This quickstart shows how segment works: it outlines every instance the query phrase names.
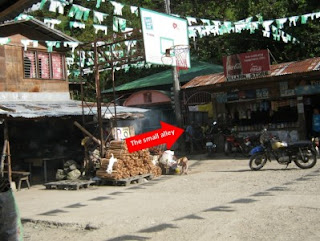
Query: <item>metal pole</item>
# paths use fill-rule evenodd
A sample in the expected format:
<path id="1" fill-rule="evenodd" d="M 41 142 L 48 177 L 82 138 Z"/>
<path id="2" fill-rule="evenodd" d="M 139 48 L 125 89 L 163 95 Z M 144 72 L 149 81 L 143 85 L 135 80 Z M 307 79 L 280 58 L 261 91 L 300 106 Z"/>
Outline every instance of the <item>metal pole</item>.
<path id="1" fill-rule="evenodd" d="M 101 100 L 100 81 L 99 71 L 98 58 L 97 45 L 97 41 L 94 41 L 94 53 L 95 59 L 94 57 L 95 71 L 95 79 L 96 91 L 97 109 L 98 119 L 100 135 L 100 139 L 101 143 L 100 148 L 101 157 L 104 157 L 104 140 L 103 129 L 101 111 Z"/>
<path id="2" fill-rule="evenodd" d="M 170 1 L 171 0 L 164 0 L 165 8 L 165 10 L 167 14 L 171 14 Z"/>
<path id="3" fill-rule="evenodd" d="M 174 93 L 175 109 L 175 113 L 176 121 L 179 127 L 182 127 L 181 107 L 180 102 L 180 85 L 178 72 L 176 67 L 172 67 L 173 79 L 173 89 Z M 169 14 L 171 13 L 170 4 L 170 0 L 165 0 L 165 9 L 167 14 Z"/>
<path id="4" fill-rule="evenodd" d="M 178 72 L 176 67 L 173 67 L 173 71 L 172 69 L 173 75 L 173 89 L 174 93 L 175 109 L 175 114 L 177 123 L 179 127 L 182 127 L 182 119 L 181 112 L 180 95 L 180 85 Z"/>
<path id="5" fill-rule="evenodd" d="M 115 139 L 118 140 L 117 124 L 117 118 L 116 103 L 116 98 L 115 83 L 115 79 L 114 68 L 112 65 L 112 81 L 113 89 L 114 105 L 114 119 L 113 128 L 115 128 Z"/>

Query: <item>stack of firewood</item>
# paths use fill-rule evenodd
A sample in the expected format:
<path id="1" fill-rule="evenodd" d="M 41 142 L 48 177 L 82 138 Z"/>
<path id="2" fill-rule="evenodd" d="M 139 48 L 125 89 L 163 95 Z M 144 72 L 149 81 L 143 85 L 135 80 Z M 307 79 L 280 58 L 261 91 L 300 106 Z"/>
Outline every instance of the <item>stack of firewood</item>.
<path id="1" fill-rule="evenodd" d="M 129 153 L 126 145 L 125 141 L 111 141 L 109 148 L 106 154 L 106 158 L 101 158 L 101 167 L 96 173 L 97 176 L 101 178 L 112 179 L 117 180 L 132 177 L 139 175 L 146 174 L 151 174 L 154 176 L 161 176 L 161 168 L 152 163 L 152 158 L 148 149 L 144 149 L 136 152 Z M 113 164 L 112 173 L 108 173 L 107 171 L 110 160 L 112 156 L 118 160 Z"/>

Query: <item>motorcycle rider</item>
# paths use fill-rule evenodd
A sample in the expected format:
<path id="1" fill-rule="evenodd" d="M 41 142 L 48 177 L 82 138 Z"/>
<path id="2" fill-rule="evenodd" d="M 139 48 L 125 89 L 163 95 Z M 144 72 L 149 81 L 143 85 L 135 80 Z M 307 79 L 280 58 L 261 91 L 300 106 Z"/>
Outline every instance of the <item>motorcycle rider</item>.
<path id="1" fill-rule="evenodd" d="M 260 133 L 260 142 L 263 146 L 270 138 L 270 136 L 268 132 L 268 126 L 266 125 L 264 125 L 262 131 Z"/>
<path id="2" fill-rule="evenodd" d="M 195 125 L 193 121 L 192 120 L 191 124 L 187 125 L 185 133 L 185 137 L 186 149 L 188 153 L 192 153 L 194 148 L 193 146 L 194 130 L 194 125 Z"/>

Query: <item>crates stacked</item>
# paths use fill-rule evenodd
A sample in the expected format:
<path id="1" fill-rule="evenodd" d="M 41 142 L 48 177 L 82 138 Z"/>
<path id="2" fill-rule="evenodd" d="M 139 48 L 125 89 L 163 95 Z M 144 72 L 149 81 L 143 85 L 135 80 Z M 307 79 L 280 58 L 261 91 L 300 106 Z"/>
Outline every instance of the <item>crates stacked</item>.
<path id="1" fill-rule="evenodd" d="M 111 141 L 110 146 L 106 154 L 106 158 L 101 158 L 101 168 L 95 173 L 99 178 L 117 180 L 124 179 L 144 174 L 151 174 L 155 177 L 161 175 L 161 168 L 155 165 L 152 161 L 153 158 L 150 154 L 149 150 L 145 149 L 135 152 L 129 153 L 126 145 L 125 141 Z M 112 158 L 112 154 L 117 160 L 113 165 L 111 174 L 107 172 L 109 164 L 110 158 Z"/>

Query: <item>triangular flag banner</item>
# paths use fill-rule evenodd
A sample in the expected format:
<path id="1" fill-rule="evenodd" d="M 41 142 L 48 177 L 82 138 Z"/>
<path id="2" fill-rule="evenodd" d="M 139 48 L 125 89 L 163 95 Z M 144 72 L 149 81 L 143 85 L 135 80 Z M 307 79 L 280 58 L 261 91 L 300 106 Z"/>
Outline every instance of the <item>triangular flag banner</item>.
<path id="1" fill-rule="evenodd" d="M 69 12 L 68 16 L 71 17 L 75 17 L 76 20 L 82 20 L 87 21 L 89 16 L 89 14 L 91 10 L 87 8 L 85 8 L 79 5 L 73 4 Z"/>
<path id="2" fill-rule="evenodd" d="M 114 32 L 118 32 L 119 30 L 123 32 L 124 30 L 125 32 L 126 26 L 126 19 L 121 18 L 117 17 L 114 16 L 113 19 L 113 30 Z"/>
<path id="3" fill-rule="evenodd" d="M 80 22 L 70 21 L 69 24 L 70 28 L 78 28 L 85 29 L 85 24 Z"/>
<path id="4" fill-rule="evenodd" d="M 122 9 L 124 6 L 124 4 L 119 3 L 112 1 L 109 2 L 114 6 L 114 13 L 115 15 L 119 15 L 122 16 Z"/>
<path id="5" fill-rule="evenodd" d="M 2 45 L 9 44 L 11 41 L 11 39 L 6 37 L 0 37 L 0 45 Z"/>
<path id="6" fill-rule="evenodd" d="M 130 6 L 131 13 L 136 15 L 137 17 L 139 14 L 138 7 L 134 6 Z"/>
<path id="7" fill-rule="evenodd" d="M 188 21 L 188 25 L 191 26 L 194 22 L 196 25 L 197 21 L 196 18 L 192 17 L 186 17 L 187 21 Z"/>
<path id="8" fill-rule="evenodd" d="M 299 16 L 291 16 L 293 17 L 289 17 L 289 24 L 290 28 L 292 25 L 295 26 L 296 26 L 297 21 L 299 20 Z"/>
<path id="9" fill-rule="evenodd" d="M 22 39 L 21 42 L 22 43 L 24 47 L 24 51 L 26 51 L 29 44 L 32 43 L 34 48 L 37 48 L 38 46 L 38 41 L 36 40 L 26 40 Z"/>
<path id="10" fill-rule="evenodd" d="M 277 26 L 280 30 L 281 29 L 285 26 L 283 26 L 284 24 L 285 23 L 287 22 L 287 18 L 282 18 L 280 19 L 276 19 Z"/>
<path id="11" fill-rule="evenodd" d="M 26 14 L 21 13 L 23 14 L 18 15 L 14 20 L 16 21 L 25 20 L 29 20 L 34 19 L 34 17 Z"/>
<path id="12" fill-rule="evenodd" d="M 102 24 L 100 23 L 103 22 L 106 17 L 109 16 L 108 14 L 95 11 L 93 11 L 94 21 L 96 23 Z"/>
<path id="13" fill-rule="evenodd" d="M 57 9 L 60 14 L 64 14 L 64 8 L 67 4 L 68 3 L 64 1 L 54 0 L 50 0 L 51 2 L 49 7 L 49 11 L 54 12 L 56 13 L 57 11 Z"/>
<path id="14" fill-rule="evenodd" d="M 104 31 L 105 35 L 107 35 L 107 31 L 108 27 L 103 25 L 99 25 L 93 24 L 94 29 L 95 27 L 95 32 L 97 35 L 98 31 Z"/>
<path id="15" fill-rule="evenodd" d="M 48 52 L 52 52 L 53 51 L 53 47 L 60 48 L 60 41 L 45 41 L 47 45 Z"/>
<path id="16" fill-rule="evenodd" d="M 66 41 L 68 42 L 64 42 L 64 47 L 69 47 L 67 46 L 71 47 L 72 51 L 73 53 L 75 49 L 77 46 L 78 48 L 79 43 L 78 42 L 74 42 L 68 41 L 70 42 Z"/>
<path id="17" fill-rule="evenodd" d="M 49 28 L 54 29 L 54 27 L 56 24 L 60 24 L 61 22 L 61 20 L 55 19 L 46 18 L 45 17 L 44 22 Z"/>

